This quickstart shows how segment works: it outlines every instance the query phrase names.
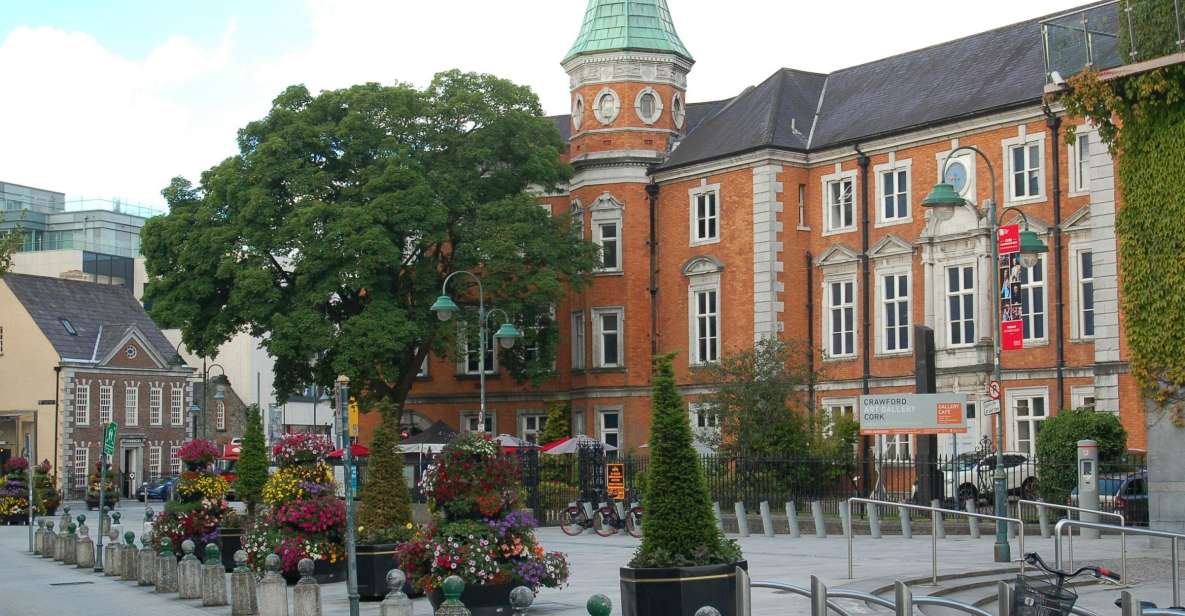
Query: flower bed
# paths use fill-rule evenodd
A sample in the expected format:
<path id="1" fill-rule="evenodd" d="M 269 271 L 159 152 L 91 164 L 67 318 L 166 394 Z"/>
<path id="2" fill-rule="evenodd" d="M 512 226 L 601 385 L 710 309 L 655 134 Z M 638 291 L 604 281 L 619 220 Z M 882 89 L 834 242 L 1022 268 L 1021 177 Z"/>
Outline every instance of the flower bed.
<path id="1" fill-rule="evenodd" d="M 198 553 L 203 553 L 205 543 L 219 543 L 219 529 L 225 519 L 234 513 L 225 499 L 230 486 L 225 480 L 207 470 L 187 470 L 182 473 L 176 488 L 177 500 L 166 503 L 163 512 L 154 519 L 154 543 L 158 545 L 162 537 L 168 537 L 174 546 L 178 546 L 188 538 L 196 543 Z M 206 465 L 217 454 L 217 448 L 212 442 L 200 439 L 188 442 L 182 447 L 180 456 L 192 469 Z"/>

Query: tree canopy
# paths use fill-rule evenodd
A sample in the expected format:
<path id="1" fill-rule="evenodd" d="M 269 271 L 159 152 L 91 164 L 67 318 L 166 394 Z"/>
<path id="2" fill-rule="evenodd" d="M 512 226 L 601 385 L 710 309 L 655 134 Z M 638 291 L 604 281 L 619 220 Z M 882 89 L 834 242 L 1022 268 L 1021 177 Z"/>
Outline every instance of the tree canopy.
<path id="1" fill-rule="evenodd" d="M 552 217 L 533 195 L 563 183 L 572 172 L 560 157 L 563 141 L 530 89 L 493 76 L 451 71 L 438 74 L 427 88 L 369 83 L 313 95 L 303 86 L 291 86 L 276 98 L 267 116 L 239 130 L 239 152 L 203 173 L 199 187 L 178 177 L 163 191 L 171 213 L 147 222 L 142 235 L 150 282 L 145 295 L 158 322 L 181 328 L 186 346 L 206 356 L 240 330 L 262 337 L 264 347 L 275 359 L 275 388 L 282 394 L 309 384 L 329 385 L 340 372 L 349 375 L 367 401 L 400 408 L 428 352 L 458 357 L 458 330 L 475 332 L 478 328 L 439 322 L 429 309 L 449 272 L 472 269 L 482 275 L 487 303 L 503 309 L 524 327 L 527 339 L 501 355 L 501 363 L 517 380 L 540 379 L 551 373 L 557 329 L 551 309 L 569 288 L 582 285 L 595 264 L 595 247 L 573 236 L 566 216 Z M 476 305 L 477 292 L 458 277 L 448 290 L 458 303 Z"/>

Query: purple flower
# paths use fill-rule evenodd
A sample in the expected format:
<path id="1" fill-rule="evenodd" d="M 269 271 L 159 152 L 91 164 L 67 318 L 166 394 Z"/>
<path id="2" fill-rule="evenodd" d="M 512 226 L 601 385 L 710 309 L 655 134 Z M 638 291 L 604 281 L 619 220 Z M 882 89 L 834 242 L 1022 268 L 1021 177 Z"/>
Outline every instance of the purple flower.
<path id="1" fill-rule="evenodd" d="M 537 527 L 537 523 L 534 517 L 528 512 L 524 510 L 516 510 L 509 513 L 504 517 L 499 519 L 495 518 L 485 518 L 484 522 L 501 537 L 505 537 L 507 533 L 513 530 L 529 530 Z"/>

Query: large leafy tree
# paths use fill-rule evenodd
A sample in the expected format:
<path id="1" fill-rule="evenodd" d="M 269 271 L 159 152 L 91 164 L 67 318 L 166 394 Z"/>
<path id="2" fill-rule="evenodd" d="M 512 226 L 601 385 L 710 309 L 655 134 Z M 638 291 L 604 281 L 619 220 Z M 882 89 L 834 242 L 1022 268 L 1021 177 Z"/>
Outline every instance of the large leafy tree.
<path id="1" fill-rule="evenodd" d="M 502 364 L 519 380 L 544 378 L 550 373 L 557 329 L 550 310 L 569 287 L 580 285 L 595 263 L 595 247 L 572 236 L 566 218 L 553 218 L 531 195 L 565 182 L 571 170 L 560 158 L 563 141 L 529 89 L 492 76 L 452 71 L 438 74 L 426 89 L 368 84 L 311 95 L 304 86 L 291 86 L 276 98 L 268 115 L 238 132 L 239 153 L 203 173 L 199 187 L 178 177 L 162 192 L 170 205 L 169 215 L 148 221 L 142 233 L 150 281 L 146 294 L 156 320 L 182 328 L 185 345 L 206 356 L 237 332 L 246 330 L 261 338 L 275 360 L 276 390 L 289 393 L 307 384 L 330 385 L 338 373 L 347 374 L 366 402 L 397 411 L 402 406 L 422 361 L 431 351 L 456 357 L 458 332 L 478 329 L 439 322 L 429 309 L 448 273 L 460 270 L 480 271 L 485 286 L 487 306 L 493 303 L 526 325 L 527 341 L 501 354 Z M 476 304 L 476 290 L 459 280 L 449 288 L 458 302 Z"/>

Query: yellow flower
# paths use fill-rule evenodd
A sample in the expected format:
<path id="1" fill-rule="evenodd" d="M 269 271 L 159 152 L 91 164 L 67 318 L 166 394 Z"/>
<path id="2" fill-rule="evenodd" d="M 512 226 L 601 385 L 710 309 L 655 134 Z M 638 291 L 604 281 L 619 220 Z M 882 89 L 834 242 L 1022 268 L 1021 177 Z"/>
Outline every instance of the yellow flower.
<path id="1" fill-rule="evenodd" d="M 410 522 L 406 524 L 406 528 L 408 529 L 412 529 L 413 527 L 413 523 Z"/>

